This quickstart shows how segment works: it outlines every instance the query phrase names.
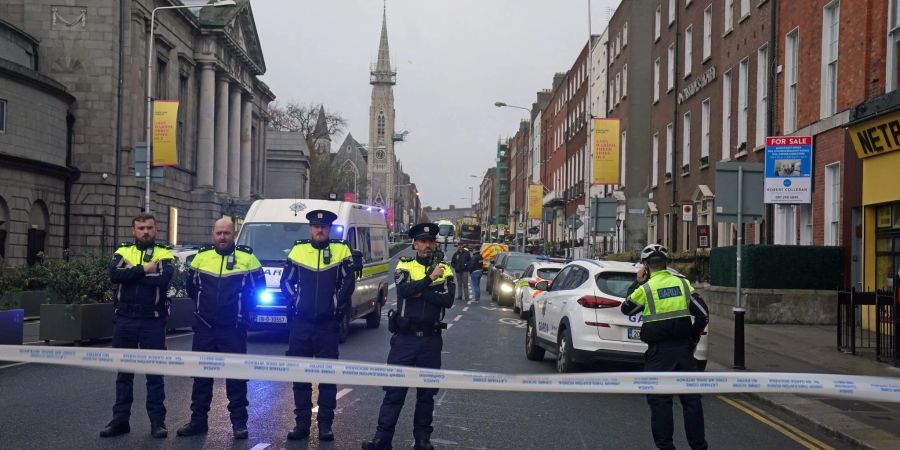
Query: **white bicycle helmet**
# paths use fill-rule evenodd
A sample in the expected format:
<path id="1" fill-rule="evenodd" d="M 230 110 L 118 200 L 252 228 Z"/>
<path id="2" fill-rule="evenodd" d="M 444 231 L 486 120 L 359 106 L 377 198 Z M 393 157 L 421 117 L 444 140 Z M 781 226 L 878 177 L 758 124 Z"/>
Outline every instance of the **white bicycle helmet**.
<path id="1" fill-rule="evenodd" d="M 667 249 L 663 246 L 659 244 L 650 244 L 644 248 L 641 252 L 641 262 L 645 261 L 652 257 L 659 257 L 664 258 L 668 261 L 668 253 Z"/>

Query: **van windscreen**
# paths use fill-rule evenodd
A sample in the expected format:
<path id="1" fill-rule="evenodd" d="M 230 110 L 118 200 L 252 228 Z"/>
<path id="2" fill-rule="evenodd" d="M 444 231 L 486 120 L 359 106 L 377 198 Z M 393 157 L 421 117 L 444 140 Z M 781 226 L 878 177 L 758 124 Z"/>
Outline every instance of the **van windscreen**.
<path id="1" fill-rule="evenodd" d="M 245 223 L 241 229 L 237 244 L 251 247 L 255 256 L 261 261 L 274 261 L 281 262 L 285 261 L 296 240 L 310 239 L 309 225 L 304 223 Z"/>

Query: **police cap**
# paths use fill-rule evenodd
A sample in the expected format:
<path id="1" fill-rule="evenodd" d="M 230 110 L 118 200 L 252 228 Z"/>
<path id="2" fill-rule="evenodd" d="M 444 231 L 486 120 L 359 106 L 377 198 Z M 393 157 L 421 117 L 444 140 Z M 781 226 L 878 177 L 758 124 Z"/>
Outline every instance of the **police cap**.
<path id="1" fill-rule="evenodd" d="M 408 234 L 412 239 L 417 240 L 427 239 L 436 240 L 437 235 L 439 230 L 439 226 L 434 223 L 422 223 L 414 226 L 408 231 Z"/>
<path id="2" fill-rule="evenodd" d="M 331 226 L 333 222 L 337 219 L 337 215 L 331 211 L 323 210 L 313 210 L 306 214 L 306 217 L 311 225 Z"/>

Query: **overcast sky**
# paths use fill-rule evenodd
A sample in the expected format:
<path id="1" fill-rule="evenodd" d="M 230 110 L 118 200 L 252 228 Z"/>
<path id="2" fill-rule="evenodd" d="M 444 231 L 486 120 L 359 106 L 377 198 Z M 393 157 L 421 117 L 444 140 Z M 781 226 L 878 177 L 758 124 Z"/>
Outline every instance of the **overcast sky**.
<path id="1" fill-rule="evenodd" d="M 551 87 L 553 73 L 567 70 L 588 38 L 587 0 L 387 0 L 388 32 L 392 60 L 399 74 L 394 88 L 397 130 L 409 130 L 407 142 L 396 144 L 396 155 L 421 191 L 423 206 L 469 206 L 469 186 L 475 186 L 475 198 L 485 169 L 493 166 L 497 140 L 514 134 L 527 111 L 492 106 L 496 100 L 529 108 L 539 90 Z M 370 100 L 369 67 L 377 57 L 383 6 L 381 0 L 252 0 L 252 6 L 268 70 L 263 78 L 281 102 L 321 103 L 344 116 L 355 139 L 364 144 L 368 143 L 368 111 Z M 619 0 L 592 0 L 593 32 L 599 35 Z M 341 144 L 343 136 L 332 145 L 334 150 Z"/>

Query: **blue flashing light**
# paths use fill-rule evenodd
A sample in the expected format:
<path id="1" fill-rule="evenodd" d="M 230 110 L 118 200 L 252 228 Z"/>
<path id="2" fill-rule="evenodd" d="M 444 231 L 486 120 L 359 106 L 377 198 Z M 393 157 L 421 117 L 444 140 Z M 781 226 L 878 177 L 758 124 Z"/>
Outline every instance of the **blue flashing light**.
<path id="1" fill-rule="evenodd" d="M 368 212 L 371 212 L 372 210 L 371 206 L 370 208 L 369 206 L 367 209 Z"/>
<path id="2" fill-rule="evenodd" d="M 258 300 L 260 304 L 267 304 L 265 305 L 272 304 L 274 301 L 274 296 L 272 292 L 266 291 L 260 291 L 258 294 Z"/>
<path id="3" fill-rule="evenodd" d="M 336 230 L 338 233 L 342 233 L 343 231 L 343 226 L 338 225 L 337 227 L 336 225 Z"/>

